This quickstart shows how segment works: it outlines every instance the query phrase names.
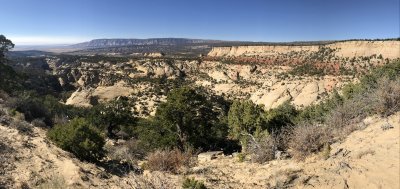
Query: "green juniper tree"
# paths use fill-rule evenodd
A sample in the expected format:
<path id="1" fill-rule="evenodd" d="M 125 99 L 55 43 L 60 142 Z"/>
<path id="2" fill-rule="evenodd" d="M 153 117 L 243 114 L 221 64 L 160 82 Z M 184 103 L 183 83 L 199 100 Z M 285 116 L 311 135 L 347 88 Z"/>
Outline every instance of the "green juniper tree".
<path id="1" fill-rule="evenodd" d="M 266 125 L 263 116 L 263 108 L 255 104 L 252 101 L 248 100 L 246 101 L 234 101 L 230 108 L 228 115 L 228 119 L 229 131 L 230 135 L 235 139 L 239 139 L 242 144 L 242 147 L 245 148 L 247 141 L 249 136 L 257 138 L 266 129 Z"/>
<path id="2" fill-rule="evenodd" d="M 213 105 L 209 102 L 205 96 L 188 87 L 181 87 L 170 92 L 167 98 L 167 102 L 161 103 L 156 112 L 155 119 L 161 126 L 172 134 L 179 148 L 183 148 L 187 146 L 192 146 L 196 148 L 210 148 L 210 146 L 218 135 L 219 131 L 222 127 L 219 123 L 218 116 L 218 112 L 213 110 Z"/>

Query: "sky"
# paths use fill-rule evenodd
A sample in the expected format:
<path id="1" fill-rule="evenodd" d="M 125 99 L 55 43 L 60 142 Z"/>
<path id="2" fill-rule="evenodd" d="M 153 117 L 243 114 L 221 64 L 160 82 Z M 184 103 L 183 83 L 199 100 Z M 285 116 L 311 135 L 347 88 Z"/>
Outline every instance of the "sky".
<path id="1" fill-rule="evenodd" d="M 0 0 L 0 34 L 4 35 L 18 45 L 72 44 L 98 38 L 149 38 L 174 37 L 207 39 L 277 42 L 302 41 L 378 38 L 395 38 L 400 36 L 400 0 L 195 0 L 70 0 Z"/>

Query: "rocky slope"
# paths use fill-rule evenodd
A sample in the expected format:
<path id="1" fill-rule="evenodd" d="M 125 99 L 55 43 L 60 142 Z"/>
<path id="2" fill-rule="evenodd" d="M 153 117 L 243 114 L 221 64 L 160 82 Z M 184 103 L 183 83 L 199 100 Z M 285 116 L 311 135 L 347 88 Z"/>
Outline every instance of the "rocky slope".
<path id="1" fill-rule="evenodd" d="M 198 162 L 197 166 L 189 169 L 183 175 L 174 175 L 166 173 L 144 171 L 144 173 L 116 171 L 115 167 L 100 166 L 79 161 L 70 154 L 60 149 L 47 140 L 44 129 L 32 127 L 30 134 L 22 133 L 11 126 L 3 123 L 0 126 L 0 158 L 3 167 L 7 167 L 5 172 L 0 172 L 0 185 L 5 183 L 12 188 L 28 187 L 52 188 L 180 188 L 182 182 L 185 177 L 194 177 L 205 182 L 206 186 L 213 188 L 383 188 L 394 189 L 400 187 L 400 166 L 400 145 L 400 112 L 385 119 L 376 116 L 367 118 L 357 125 L 364 125 L 361 129 L 352 133 L 343 142 L 333 143 L 329 158 L 325 160 L 318 155 L 309 158 L 302 162 L 298 162 L 290 159 L 276 160 L 263 164 L 259 164 L 247 162 L 238 162 L 237 157 L 227 156 L 221 156 L 214 160 Z"/>
<path id="2" fill-rule="evenodd" d="M 146 107 L 143 113 L 145 115 L 153 114 L 158 103 L 163 101 L 167 92 L 175 86 L 181 85 L 182 80 L 187 84 L 203 87 L 210 92 L 218 94 L 230 99 L 249 99 L 258 104 L 262 104 L 267 109 L 276 107 L 282 103 L 288 101 L 300 108 L 316 103 L 325 98 L 335 89 L 340 90 L 345 83 L 357 81 L 356 77 L 367 72 L 373 67 L 385 64 L 396 58 L 400 58 L 400 41 L 348 41 L 344 42 L 336 42 L 323 45 L 288 45 L 216 47 L 211 50 L 207 57 L 197 58 L 183 58 L 151 57 L 155 55 L 160 56 L 161 54 L 151 54 L 147 57 L 108 57 L 84 56 L 73 59 L 49 55 L 39 64 L 29 59 L 21 69 L 44 67 L 49 67 L 46 71 L 57 77 L 62 87 L 67 88 L 76 88 L 65 103 L 80 106 L 90 106 L 94 104 L 112 99 L 118 96 L 128 96 L 136 100 L 138 108 Z M 142 112 L 139 108 L 137 111 Z"/>
<path id="3" fill-rule="evenodd" d="M 218 61 L 206 61 L 200 62 L 196 60 L 190 61 L 174 60 L 172 63 L 162 59 L 140 59 L 142 60 L 120 63 L 113 65 L 106 63 L 80 63 L 80 66 L 75 67 L 59 68 L 54 73 L 60 77 L 61 83 L 74 85 L 78 88 L 65 103 L 80 106 L 89 106 L 94 97 L 100 101 L 106 101 L 118 96 L 131 96 L 146 99 L 140 102 L 146 104 L 156 105 L 165 98 L 166 92 L 157 81 L 163 78 L 173 81 L 182 78 L 187 82 L 198 86 L 202 86 L 211 92 L 221 95 L 231 99 L 239 99 L 248 98 L 259 104 L 263 104 L 267 109 L 275 107 L 288 100 L 298 107 L 307 106 L 326 98 L 333 89 L 339 88 L 346 83 L 353 80 L 351 77 L 341 76 L 326 76 L 322 77 L 308 76 L 291 76 L 283 78 L 280 75 L 287 72 L 291 67 L 271 66 L 259 64 L 255 65 L 225 64 Z M 149 106 L 150 114 L 154 113 L 155 107 Z"/>
<path id="4" fill-rule="evenodd" d="M 237 158 L 227 157 L 221 157 L 210 161 L 204 162 L 195 167 L 188 176 L 203 180 L 208 184 L 214 188 L 326 188 L 391 188 L 395 189 L 400 187 L 400 175 L 399 171 L 400 167 L 400 144 L 400 112 L 386 119 L 375 117 L 368 117 L 359 125 L 363 125 L 367 128 L 356 131 L 348 136 L 343 142 L 334 143 L 330 152 L 329 158 L 325 160 L 318 155 L 309 158 L 301 162 L 297 162 L 293 160 L 275 160 L 261 165 L 244 162 L 242 163 L 237 162 Z"/>

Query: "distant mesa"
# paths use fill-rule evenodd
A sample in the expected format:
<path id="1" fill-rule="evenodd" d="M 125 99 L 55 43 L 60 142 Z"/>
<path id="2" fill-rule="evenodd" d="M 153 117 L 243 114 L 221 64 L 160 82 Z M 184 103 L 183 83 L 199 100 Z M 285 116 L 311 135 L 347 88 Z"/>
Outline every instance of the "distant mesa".
<path id="1" fill-rule="evenodd" d="M 161 57 L 165 56 L 165 53 L 159 52 L 156 52 L 152 53 L 144 53 L 143 55 L 146 57 L 150 57 L 154 58 Z"/>
<path id="2" fill-rule="evenodd" d="M 71 45 L 71 47 L 76 48 L 99 48 L 110 47 L 127 46 L 142 45 L 140 46 L 162 45 L 168 46 L 181 45 L 205 44 L 210 43 L 220 43 L 224 41 L 216 40 L 193 39 L 179 38 L 150 38 L 148 39 L 96 39 L 86 42 L 75 44 L 76 45 Z"/>
<path id="3" fill-rule="evenodd" d="M 213 57 L 251 57 L 256 56 L 261 57 L 265 57 L 277 55 L 282 53 L 301 52 L 316 52 L 320 50 L 320 48 L 327 48 L 335 50 L 335 54 L 341 57 L 351 57 L 362 56 L 364 57 L 381 54 L 383 57 L 391 59 L 400 58 L 400 40 L 356 40 L 352 41 L 350 40 L 348 41 L 335 41 L 328 44 L 317 45 L 315 44 L 309 45 L 299 44 L 301 45 L 294 44 L 260 45 L 249 46 L 245 45 L 237 46 L 217 47 L 213 47 L 211 51 L 208 54 L 208 56 Z"/>

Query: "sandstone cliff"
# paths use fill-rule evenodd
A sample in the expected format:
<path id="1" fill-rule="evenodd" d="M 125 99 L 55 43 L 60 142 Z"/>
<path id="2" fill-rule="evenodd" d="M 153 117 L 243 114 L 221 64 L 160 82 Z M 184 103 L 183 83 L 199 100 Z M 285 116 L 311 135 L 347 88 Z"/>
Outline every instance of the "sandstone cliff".
<path id="1" fill-rule="evenodd" d="M 225 57 L 248 56 L 252 56 L 256 55 L 261 56 L 266 56 L 282 54 L 286 54 L 292 52 L 317 52 L 320 47 L 335 49 L 335 54 L 336 56 L 353 58 L 352 57 L 364 56 L 381 55 L 385 58 L 393 59 L 400 58 L 400 41 L 347 41 L 345 42 L 337 42 L 330 44 L 318 46 L 319 45 L 299 46 L 283 46 L 279 45 L 257 46 L 243 46 L 221 47 L 215 47 L 209 52 L 208 56 L 215 57 Z"/>

